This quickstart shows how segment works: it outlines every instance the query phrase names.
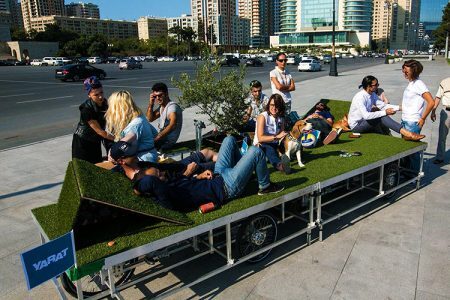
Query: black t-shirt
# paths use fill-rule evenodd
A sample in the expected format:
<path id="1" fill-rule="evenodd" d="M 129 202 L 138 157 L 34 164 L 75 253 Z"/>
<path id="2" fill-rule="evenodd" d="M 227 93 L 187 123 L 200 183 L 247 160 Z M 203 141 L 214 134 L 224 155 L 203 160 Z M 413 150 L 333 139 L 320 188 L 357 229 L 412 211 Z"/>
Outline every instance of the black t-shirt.
<path id="1" fill-rule="evenodd" d="M 79 106 L 80 114 L 80 120 L 77 129 L 77 134 L 83 138 L 93 141 L 101 141 L 101 137 L 92 129 L 88 122 L 92 120 L 97 121 L 102 129 L 105 129 L 106 124 L 105 115 L 108 108 L 107 102 L 105 99 L 101 106 L 97 106 L 92 100 L 89 99 Z"/>

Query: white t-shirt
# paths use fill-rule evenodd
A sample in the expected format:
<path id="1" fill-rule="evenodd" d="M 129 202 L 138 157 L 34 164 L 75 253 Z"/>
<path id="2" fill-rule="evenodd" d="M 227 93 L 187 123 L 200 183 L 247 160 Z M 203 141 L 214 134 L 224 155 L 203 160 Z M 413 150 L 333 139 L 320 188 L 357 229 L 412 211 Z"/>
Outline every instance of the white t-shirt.
<path id="1" fill-rule="evenodd" d="M 275 135 L 281 132 L 281 131 L 283 120 L 280 116 L 276 118 L 270 115 L 269 115 L 267 111 L 266 111 L 261 114 L 262 115 L 263 115 L 265 120 L 264 129 L 264 135 Z M 258 145 L 259 141 L 258 140 L 258 126 L 256 126 L 254 139 L 253 141 L 253 145 Z"/>
<path id="2" fill-rule="evenodd" d="M 292 79 L 292 75 L 286 70 L 282 71 L 277 67 L 270 72 L 270 80 L 271 84 L 272 94 L 280 94 L 285 102 L 286 103 L 292 102 L 291 93 L 287 91 L 281 91 L 277 89 L 275 85 L 272 81 L 271 78 L 276 77 L 279 83 L 285 85 L 290 85 Z"/>
<path id="3" fill-rule="evenodd" d="M 441 81 L 436 97 L 440 98 L 441 100 L 442 105 L 447 106 L 445 107 L 450 107 L 450 77 Z"/>
<path id="4" fill-rule="evenodd" d="M 417 80 L 410 81 L 403 94 L 402 107 L 402 120 L 409 122 L 417 122 L 421 118 L 425 105 L 425 101 L 422 95 L 429 91 L 425 84 L 419 79 L 415 79 Z"/>
<path id="5" fill-rule="evenodd" d="M 380 99 L 376 93 L 369 94 L 363 89 L 353 97 L 348 116 L 348 122 L 351 129 L 352 129 L 362 120 L 367 120 L 374 119 L 382 117 L 386 115 L 385 108 L 386 110 L 386 104 Z M 371 112 L 371 110 L 374 105 L 378 107 L 380 111 Z"/>

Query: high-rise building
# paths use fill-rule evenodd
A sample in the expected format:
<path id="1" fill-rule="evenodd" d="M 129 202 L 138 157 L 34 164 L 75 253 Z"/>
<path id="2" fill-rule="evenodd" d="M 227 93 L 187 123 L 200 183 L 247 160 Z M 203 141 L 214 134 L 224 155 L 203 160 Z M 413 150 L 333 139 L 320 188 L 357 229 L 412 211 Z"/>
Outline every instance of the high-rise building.
<path id="1" fill-rule="evenodd" d="M 372 25 L 372 1 L 362 0 L 344 0 L 344 12 L 343 29 L 353 30 L 364 31 L 370 32 Z"/>
<path id="2" fill-rule="evenodd" d="M 194 21 L 199 25 L 197 30 L 199 40 L 205 41 L 211 45 L 224 47 L 228 51 L 234 50 L 246 45 L 243 41 L 237 40 L 233 34 L 238 32 L 242 29 L 249 28 L 246 24 L 249 24 L 248 20 L 243 20 L 236 15 L 236 0 L 191 0 L 191 10 Z M 242 38 L 248 36 L 248 34 L 242 34 Z"/>
<path id="3" fill-rule="evenodd" d="M 272 0 L 238 0 L 238 13 L 239 17 L 247 19 L 250 21 L 250 47 L 266 47 L 269 45 L 269 41 L 270 35 L 274 34 L 273 27 L 273 7 Z"/>
<path id="4" fill-rule="evenodd" d="M 300 0 L 280 0 L 280 32 L 294 32 L 299 31 L 299 27 L 297 26 L 298 22 L 298 12 L 300 12 Z"/>
<path id="5" fill-rule="evenodd" d="M 71 16 L 85 18 L 91 18 L 100 19 L 100 11 L 98 5 L 97 5 L 90 3 L 83 3 L 79 2 L 81 3 L 72 3 L 65 5 L 66 12 L 67 16 Z"/>
<path id="6" fill-rule="evenodd" d="M 16 0 L 0 0 L 0 13 L 4 13 L 2 18 L 7 19 L 7 18 L 11 19 L 7 22 L 11 25 L 9 26 L 15 27 L 22 28 L 23 26 L 22 14 L 20 6 L 20 3 Z"/>
<path id="7" fill-rule="evenodd" d="M 387 3 L 383 0 L 374 0 L 374 7 L 372 33 L 372 38 L 377 44 L 380 49 L 414 49 L 417 47 L 416 42 L 419 29 L 420 0 L 403 0 L 391 1 Z"/>
<path id="8" fill-rule="evenodd" d="M 272 25 L 273 33 L 277 33 L 280 32 L 280 1 L 282 0 L 272 0 Z"/>
<path id="9" fill-rule="evenodd" d="M 32 19 L 45 16 L 53 16 L 51 15 L 64 16 L 65 12 L 64 0 L 22 0 L 21 5 L 24 27 L 27 32 L 31 30 L 31 23 Z"/>
<path id="10" fill-rule="evenodd" d="M 142 17 L 137 20 L 138 27 L 139 39 L 147 40 L 161 36 L 167 36 L 168 26 L 167 19 L 163 18 L 149 17 Z"/>

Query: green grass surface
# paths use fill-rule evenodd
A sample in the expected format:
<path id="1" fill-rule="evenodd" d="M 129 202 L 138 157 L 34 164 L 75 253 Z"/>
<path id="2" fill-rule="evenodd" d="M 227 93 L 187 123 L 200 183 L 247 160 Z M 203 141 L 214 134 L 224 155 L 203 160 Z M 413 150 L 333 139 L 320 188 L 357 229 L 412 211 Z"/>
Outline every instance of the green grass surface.
<path id="1" fill-rule="evenodd" d="M 271 169 L 271 180 L 285 186 L 285 190 L 277 194 L 257 196 L 257 184 L 254 180 L 249 183 L 241 197 L 228 203 L 221 208 L 204 215 L 196 211 L 188 213 L 187 217 L 194 223 L 190 225 L 176 225 L 161 221 L 151 221 L 144 219 L 138 219 L 125 224 L 113 224 L 105 228 L 94 228 L 86 233 L 86 238 L 90 239 L 95 237 L 97 241 L 93 240 L 77 251 L 78 266 L 84 266 L 113 254 L 137 247 L 173 234 L 242 210 L 311 185 L 337 176 L 419 146 L 421 143 L 409 142 L 395 137 L 372 134 L 364 134 L 358 139 L 352 139 L 348 137 L 349 133 L 343 133 L 335 144 L 304 150 L 302 160 L 306 164 L 305 168 L 299 169 L 296 159 L 291 162 L 293 173 L 287 176 Z M 78 170 L 85 185 L 83 185 L 82 192 L 96 197 L 120 200 L 122 204 L 129 203 L 135 204 L 137 200 L 130 190 L 130 184 L 123 176 L 102 171 L 93 177 L 83 174 L 86 166 L 81 165 Z M 58 224 L 57 205 L 51 205 L 45 207 L 34 209 L 33 213 L 50 239 L 54 238 L 65 233 Z M 336 119 L 340 119 L 348 110 L 350 102 L 336 101 L 329 101 L 329 105 Z M 357 151 L 362 152 L 362 156 L 345 158 L 339 157 L 341 150 L 352 152 Z M 115 243 L 114 247 L 108 247 L 107 242 L 114 239 Z M 110 193 L 116 195 L 111 197 Z M 144 200 L 151 203 L 149 199 Z"/>

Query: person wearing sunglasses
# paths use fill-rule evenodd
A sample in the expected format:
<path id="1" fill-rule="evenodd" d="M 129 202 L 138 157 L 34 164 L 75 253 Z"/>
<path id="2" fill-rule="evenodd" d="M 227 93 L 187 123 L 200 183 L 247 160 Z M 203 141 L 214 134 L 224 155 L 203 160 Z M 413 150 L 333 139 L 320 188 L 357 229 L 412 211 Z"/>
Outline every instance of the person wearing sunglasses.
<path id="1" fill-rule="evenodd" d="M 419 141 L 426 136 L 419 134 L 407 130 L 401 126 L 402 125 L 388 116 L 395 114 L 400 108 L 399 106 L 386 104 L 377 96 L 376 91 L 379 85 L 377 79 L 373 76 L 369 75 L 364 77 L 360 86 L 361 90 L 353 97 L 348 116 L 348 120 L 349 126 L 353 132 L 360 133 L 370 133 L 389 134 L 391 130 L 401 134 L 404 139 L 407 140 Z"/>
<path id="2" fill-rule="evenodd" d="M 168 89 L 167 85 L 163 83 L 155 83 L 152 87 L 152 93 L 151 91 L 148 107 L 146 113 L 147 121 L 152 122 L 159 118 L 159 122 L 158 126 L 159 132 L 155 138 L 155 146 L 157 149 L 162 151 L 170 149 L 175 145 L 180 135 L 182 128 L 182 110 L 180 106 L 169 98 Z M 155 102 L 159 107 L 154 109 Z"/>
<path id="3" fill-rule="evenodd" d="M 285 53 L 282 52 L 277 54 L 276 59 L 276 66 L 270 73 L 270 77 L 272 92 L 272 94 L 279 94 L 282 96 L 285 103 L 285 114 L 288 115 L 291 111 L 291 106 L 292 98 L 290 92 L 295 90 L 295 84 L 291 74 L 286 70 L 287 58 Z"/>

